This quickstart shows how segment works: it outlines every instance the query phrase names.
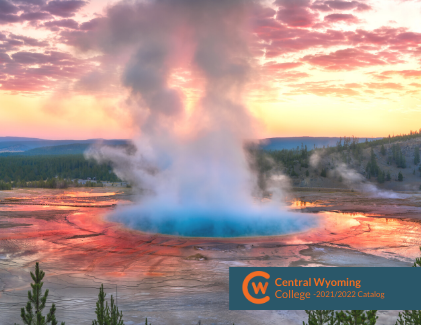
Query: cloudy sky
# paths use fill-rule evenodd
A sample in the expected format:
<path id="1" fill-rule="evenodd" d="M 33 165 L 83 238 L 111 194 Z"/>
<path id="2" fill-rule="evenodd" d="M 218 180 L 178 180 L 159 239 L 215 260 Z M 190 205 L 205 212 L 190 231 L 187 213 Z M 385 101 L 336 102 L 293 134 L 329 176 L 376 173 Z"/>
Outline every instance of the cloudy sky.
<path id="1" fill-rule="evenodd" d="M 247 37 L 253 71 L 247 77 L 243 99 L 244 103 L 259 122 L 258 137 L 295 136 L 344 136 L 375 137 L 421 129 L 421 1 L 381 0 L 358 1 L 288 0 L 247 2 L 246 22 L 236 26 L 237 20 L 232 15 L 232 29 L 241 28 Z M 26 136 L 55 139 L 74 138 L 129 138 L 139 132 L 133 117 L 133 101 L 124 76 L 133 58 L 133 49 L 129 47 L 131 37 L 136 44 L 136 33 L 145 33 L 140 16 L 148 14 L 147 5 L 153 1 L 134 2 L 65 0 L 0 0 L 0 136 Z M 178 48 L 173 58 L 166 61 L 165 85 L 182 95 L 182 104 L 187 112 L 194 111 L 203 89 L 203 80 L 194 70 L 187 58 L 194 44 L 188 41 L 190 31 L 180 29 L 176 33 Z M 156 26 L 166 25 L 166 13 Z M 130 20 L 136 20 L 137 24 L 128 24 Z M 167 36 L 154 33 L 157 38 Z"/>

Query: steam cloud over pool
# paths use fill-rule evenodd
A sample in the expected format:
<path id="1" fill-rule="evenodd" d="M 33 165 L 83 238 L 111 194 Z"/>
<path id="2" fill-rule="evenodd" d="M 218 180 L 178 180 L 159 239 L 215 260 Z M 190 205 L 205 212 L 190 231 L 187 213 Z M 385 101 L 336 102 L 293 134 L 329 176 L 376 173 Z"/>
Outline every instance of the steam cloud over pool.
<path id="1" fill-rule="evenodd" d="M 259 195 L 257 171 L 253 170 L 253 162 L 244 148 L 244 140 L 257 138 L 256 131 L 258 125 L 244 102 L 243 94 L 250 91 L 259 82 L 253 51 L 252 11 L 265 10 L 259 2 L 246 0 L 221 1 L 217 0 L 154 0 L 156 1 L 121 2 L 109 7 L 106 16 L 101 19 L 96 27 L 79 40 L 81 50 L 99 51 L 106 58 L 105 62 L 126 62 L 116 73 L 120 73 L 123 86 L 129 90 L 129 98 L 121 106 L 131 114 L 133 123 L 139 130 L 139 136 L 133 140 L 134 148 L 124 149 L 107 147 L 93 148 L 86 155 L 99 161 L 111 161 L 115 172 L 121 179 L 128 180 L 140 194 L 140 202 L 129 208 L 117 210 L 110 218 L 144 231 L 187 236 L 248 236 L 281 234 L 298 231 L 314 224 L 313 218 L 280 210 L 281 187 L 285 187 L 283 174 L 269 175 L 267 184 L 273 195 L 273 204 L 256 205 L 252 197 Z M 187 90 L 190 83 L 201 91 L 192 93 Z"/>

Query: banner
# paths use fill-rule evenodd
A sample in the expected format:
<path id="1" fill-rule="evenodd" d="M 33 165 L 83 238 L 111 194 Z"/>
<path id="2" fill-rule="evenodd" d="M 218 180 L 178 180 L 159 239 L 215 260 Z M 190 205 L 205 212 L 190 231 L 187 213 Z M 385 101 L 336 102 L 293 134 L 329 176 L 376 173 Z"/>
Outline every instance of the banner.
<path id="1" fill-rule="evenodd" d="M 323 267 L 309 268 L 275 267 L 258 268 L 254 267 L 229 267 L 229 310 L 236 310 L 421 310 L 421 299 L 419 295 L 421 291 L 421 268 L 377 267 Z"/>

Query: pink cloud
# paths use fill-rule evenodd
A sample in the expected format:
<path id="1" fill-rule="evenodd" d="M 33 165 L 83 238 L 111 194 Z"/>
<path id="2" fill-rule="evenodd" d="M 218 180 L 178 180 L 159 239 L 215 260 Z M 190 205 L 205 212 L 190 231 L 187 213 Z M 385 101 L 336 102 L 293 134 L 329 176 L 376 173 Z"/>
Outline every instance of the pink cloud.
<path id="1" fill-rule="evenodd" d="M 309 10 L 310 4 L 310 0 L 278 0 L 274 3 L 280 6 L 277 12 L 276 18 L 283 23 L 289 26 L 294 27 L 309 27 L 315 23 L 318 18 L 318 14 Z"/>
<path id="2" fill-rule="evenodd" d="M 289 85 L 294 87 L 295 89 L 285 95 L 287 95 L 314 94 L 312 95 L 323 96 L 346 97 L 352 97 L 359 96 L 360 92 L 348 86 L 340 85 L 335 86 L 328 83 L 322 82 L 309 82 L 305 83 Z"/>
<path id="3" fill-rule="evenodd" d="M 386 76 L 391 75 L 399 75 L 405 78 L 412 78 L 421 77 L 421 70 L 388 70 L 390 71 L 385 71 L 380 74 Z"/>
<path id="4" fill-rule="evenodd" d="M 56 16 L 65 17 L 69 17 L 74 16 L 75 13 L 81 8 L 85 5 L 87 4 L 87 2 L 79 0 L 52 0 L 54 1 L 49 1 L 47 5 L 43 7 L 44 10 Z"/>
<path id="5" fill-rule="evenodd" d="M 365 3 L 358 1 L 325 1 L 317 0 L 312 4 L 311 8 L 315 10 L 323 11 L 325 12 L 335 10 L 343 10 L 347 11 L 351 10 L 360 11 L 365 11 L 370 10 L 373 8 Z"/>
<path id="6" fill-rule="evenodd" d="M 324 17 L 324 21 L 327 22 L 331 23 L 334 22 L 341 22 L 354 23 L 358 23 L 359 21 L 359 19 L 355 16 L 351 14 L 331 14 Z"/>
<path id="7" fill-rule="evenodd" d="M 364 84 L 369 88 L 374 89 L 381 89 L 379 90 L 385 89 L 402 90 L 403 88 L 403 86 L 401 84 L 389 82 L 387 83 L 368 83 Z"/>
<path id="8" fill-rule="evenodd" d="M 79 27 L 79 23 L 72 19 L 60 19 L 62 20 L 57 20 L 45 22 L 44 25 L 46 27 L 52 29 L 63 28 L 74 29 L 78 29 Z"/>
<path id="9" fill-rule="evenodd" d="M 302 65 L 304 63 L 298 62 L 288 62 L 280 63 L 272 62 L 268 62 L 265 64 L 265 68 L 273 71 L 284 70 L 292 69 L 298 67 Z"/>
<path id="10" fill-rule="evenodd" d="M 383 51 L 374 54 L 357 48 L 347 48 L 349 49 L 340 50 L 327 54 L 308 55 L 303 57 L 302 60 L 310 64 L 321 67 L 327 70 L 352 70 L 363 67 L 394 64 L 404 62 L 399 59 L 399 54 L 392 52 Z"/>

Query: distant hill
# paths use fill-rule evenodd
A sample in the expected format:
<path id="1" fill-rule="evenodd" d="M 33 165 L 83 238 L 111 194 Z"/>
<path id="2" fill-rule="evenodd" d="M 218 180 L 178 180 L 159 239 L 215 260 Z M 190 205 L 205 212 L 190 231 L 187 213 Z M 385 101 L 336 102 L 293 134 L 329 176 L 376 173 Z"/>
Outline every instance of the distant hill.
<path id="1" fill-rule="evenodd" d="M 75 143 L 77 144 L 64 145 L 54 146 L 42 147 L 28 150 L 24 152 L 20 153 L 12 153 L 12 155 L 36 156 L 43 155 L 66 155 L 83 154 L 88 148 L 91 144 Z"/>
<path id="2" fill-rule="evenodd" d="M 331 147 L 336 145 L 340 138 L 338 137 L 278 137 L 276 138 L 269 138 L 260 140 L 260 146 L 265 150 L 275 150 L 290 149 L 294 149 L 302 146 L 300 145 L 306 146 L 310 150 L 315 147 L 320 148 L 329 146 Z M 383 138 L 367 138 L 369 142 L 370 141 Z M 365 142 L 366 138 L 360 138 L 358 142 Z"/>
<path id="3" fill-rule="evenodd" d="M 5 137 L 0 137 L 0 142 L 21 141 L 38 141 L 43 140 L 38 138 L 19 137 L 11 137 L 7 136 Z"/>
<path id="4" fill-rule="evenodd" d="M 48 140 L 35 138 L 17 137 L 0 137 L 0 156 L 6 156 L 23 155 L 27 156 L 44 155 L 81 154 L 91 145 L 95 143 L 102 143 L 108 145 L 127 145 L 130 141 L 117 139 L 113 140 L 96 139 L 78 140 Z M 315 146 L 318 148 L 330 146 L 335 146 L 340 137 L 278 137 L 260 140 L 260 147 L 266 150 L 271 150 L 294 149 L 298 147 L 305 146 L 310 150 Z M 358 140 L 361 142 L 367 141 L 365 137 Z M 382 138 L 368 138 L 369 141 Z"/>
<path id="5" fill-rule="evenodd" d="M 108 145 L 124 145 L 128 144 L 128 140 L 118 140 L 120 139 L 112 140 L 95 139 L 81 140 L 48 140 L 33 138 L 7 137 L 0 137 L 0 155 L 3 156 L 13 155 L 18 153 L 22 154 L 35 155 L 37 151 L 30 151 L 39 148 L 50 148 L 48 149 L 43 149 L 39 152 L 43 154 L 49 154 L 45 152 L 50 152 L 52 153 L 62 151 L 75 152 L 79 153 L 79 152 L 84 144 L 85 149 L 90 145 L 96 143 L 102 143 Z M 72 147 L 64 148 L 61 146 L 68 146 L 70 145 L 79 145 Z M 59 145 L 61 148 L 51 149 Z"/>

